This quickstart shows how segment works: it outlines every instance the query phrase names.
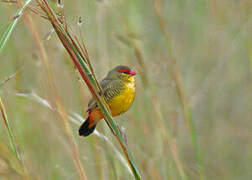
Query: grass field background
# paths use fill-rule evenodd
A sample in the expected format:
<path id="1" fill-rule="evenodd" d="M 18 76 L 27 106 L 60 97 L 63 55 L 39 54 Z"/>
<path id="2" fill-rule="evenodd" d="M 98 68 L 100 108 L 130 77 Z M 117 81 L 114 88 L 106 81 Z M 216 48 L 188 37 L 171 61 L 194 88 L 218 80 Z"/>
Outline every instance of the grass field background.
<path id="1" fill-rule="evenodd" d="M 137 88 L 135 101 L 130 110 L 125 114 L 115 118 L 127 136 L 127 142 L 143 179 L 252 179 L 252 83 L 252 0 L 239 1 L 231 0 L 198 0 L 192 1 L 178 0 L 72 0 L 64 2 L 64 10 L 68 23 L 75 34 L 79 35 L 80 27 L 95 73 L 100 81 L 110 69 L 117 65 L 128 65 L 140 73 L 136 78 Z M 78 172 L 74 165 L 72 152 L 63 122 L 57 114 L 29 94 L 31 93 L 53 104 L 55 90 L 59 95 L 63 106 L 68 113 L 74 112 L 84 117 L 88 102 L 91 96 L 86 86 L 80 82 L 78 73 L 55 32 L 47 36 L 52 29 L 48 21 L 26 10 L 31 18 L 35 28 L 44 46 L 49 60 L 48 64 L 57 88 L 51 89 L 48 85 L 48 75 L 30 29 L 22 16 L 17 24 L 0 56 L 0 83 L 15 73 L 16 75 L 0 86 L 0 94 L 24 165 L 20 165 L 11 151 L 6 129 L 1 119 L 0 126 L 0 179 L 17 179 L 25 176 L 31 179 L 79 179 Z M 85 138 L 77 136 L 79 125 L 70 121 L 73 138 L 76 142 L 82 167 L 88 179 L 132 179 L 131 175 L 116 153 L 114 148 L 121 151 L 120 146 L 103 120 L 96 129 L 109 138 L 109 143 L 95 135 Z M 0 3 L 0 36 L 6 30 L 17 10 L 17 3 Z M 51 5 L 57 10 L 56 1 L 50 1 Z M 81 15 L 82 25 L 78 26 L 78 20 Z M 26 168 L 24 176 L 21 172 L 22 166 Z"/>

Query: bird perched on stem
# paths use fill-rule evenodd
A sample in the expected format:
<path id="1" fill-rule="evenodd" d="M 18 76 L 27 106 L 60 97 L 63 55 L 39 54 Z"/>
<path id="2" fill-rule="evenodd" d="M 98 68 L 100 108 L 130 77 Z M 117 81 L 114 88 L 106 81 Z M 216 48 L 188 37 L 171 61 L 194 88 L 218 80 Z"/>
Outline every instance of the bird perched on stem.
<path id="1" fill-rule="evenodd" d="M 111 70 L 107 75 L 100 83 L 100 85 L 103 91 L 104 98 L 110 109 L 111 113 L 113 117 L 117 116 L 127 111 L 130 107 L 134 99 L 135 95 L 135 81 L 134 76 L 137 74 L 127 66 L 120 65 Z M 87 136 L 91 134 L 94 130 L 98 122 L 103 119 L 103 115 L 100 110 L 94 98 L 92 98 L 88 105 L 87 116 L 85 122 L 80 126 L 79 131 L 79 136 Z"/>

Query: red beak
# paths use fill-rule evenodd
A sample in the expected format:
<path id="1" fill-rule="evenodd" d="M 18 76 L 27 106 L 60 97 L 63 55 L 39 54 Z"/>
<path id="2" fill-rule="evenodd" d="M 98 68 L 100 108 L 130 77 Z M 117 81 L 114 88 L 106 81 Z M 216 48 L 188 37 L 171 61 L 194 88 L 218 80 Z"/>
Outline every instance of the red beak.
<path id="1" fill-rule="evenodd" d="M 136 72 L 132 71 L 130 71 L 130 74 L 133 76 L 137 74 Z"/>

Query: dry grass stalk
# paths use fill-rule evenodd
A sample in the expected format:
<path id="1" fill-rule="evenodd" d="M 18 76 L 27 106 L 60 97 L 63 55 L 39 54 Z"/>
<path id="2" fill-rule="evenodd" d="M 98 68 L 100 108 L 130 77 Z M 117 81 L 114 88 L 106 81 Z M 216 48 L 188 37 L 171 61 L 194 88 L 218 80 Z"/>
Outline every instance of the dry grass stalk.
<path id="1" fill-rule="evenodd" d="M 37 0 L 37 2 L 41 8 L 47 15 L 47 16 L 59 38 L 70 56 L 75 66 L 78 70 L 82 78 L 88 87 L 93 96 L 96 100 L 101 110 L 108 125 L 120 144 L 126 157 L 132 171 L 136 179 L 140 179 L 140 175 L 136 167 L 132 156 L 128 148 L 126 143 L 125 138 L 121 131 L 113 120 L 111 114 L 103 97 L 103 94 L 99 85 L 96 79 L 91 66 L 85 45 L 78 42 L 78 38 L 70 33 L 70 27 L 68 26 L 64 15 L 56 16 L 54 12 L 51 8 L 46 0 Z M 79 47 L 80 44 L 83 47 Z"/>
<path id="2" fill-rule="evenodd" d="M 53 75 L 49 65 L 49 62 L 46 51 L 38 33 L 38 29 L 35 26 L 31 18 L 28 14 L 24 14 L 24 16 L 25 22 L 33 37 L 38 49 L 43 63 L 46 71 L 48 81 L 48 85 L 53 93 L 53 97 L 55 97 L 55 101 L 51 100 L 53 105 L 55 106 L 63 112 L 60 116 L 60 119 L 62 119 L 65 127 L 65 131 L 68 137 L 69 142 L 71 147 L 73 160 L 79 175 L 80 179 L 87 179 L 86 176 L 84 169 L 80 161 L 79 154 L 78 152 L 76 143 L 73 137 L 72 131 L 69 123 L 68 120 L 64 107 L 61 102 L 61 100 L 58 94 Z M 18 1 L 19 6 L 20 5 L 20 1 Z"/>
<path id="3" fill-rule="evenodd" d="M 21 161 L 21 157 L 17 149 L 13 133 L 12 132 L 12 128 L 10 126 L 6 112 L 5 107 L 2 101 L 1 96 L 0 99 L 0 110 L 2 119 L 6 129 L 7 129 L 10 145 L 10 146 L 12 150 L 16 156 L 17 159 Z"/>
<path id="4" fill-rule="evenodd" d="M 188 102 L 185 95 L 184 90 L 183 84 L 179 67 L 177 60 L 173 53 L 172 48 L 170 35 L 166 28 L 165 20 L 163 16 L 162 15 L 162 6 L 160 1 L 158 0 L 153 0 L 156 16 L 157 14 L 158 21 L 167 43 L 168 49 L 169 58 L 171 61 L 169 62 L 173 65 L 172 66 L 169 70 L 170 71 L 175 82 L 176 86 L 177 93 L 182 106 L 184 116 L 186 120 L 187 121 L 191 136 L 193 145 L 194 146 L 195 156 L 196 162 L 201 169 L 203 167 L 202 166 L 199 149 L 198 144 L 196 128 L 192 119 L 191 110 L 188 104 Z"/>
<path id="5" fill-rule="evenodd" d="M 181 161 L 178 154 L 176 138 L 173 136 L 168 127 L 166 130 L 164 123 L 164 119 L 161 111 L 159 105 L 153 97 L 152 97 L 154 93 L 153 93 L 151 88 L 149 85 L 148 77 L 147 77 L 146 73 L 141 73 L 142 75 L 143 84 L 147 87 L 149 88 L 148 94 L 150 98 L 151 102 L 152 105 L 156 113 L 158 118 L 157 118 L 159 126 L 162 132 L 164 147 L 166 147 L 167 142 L 169 146 L 171 151 L 172 155 L 177 167 L 182 179 L 186 179 L 186 175 L 185 175 Z M 148 72 L 147 67 L 145 66 L 142 54 L 139 48 L 134 40 L 132 40 L 132 46 L 134 50 L 136 56 L 140 67 L 142 72 Z"/>

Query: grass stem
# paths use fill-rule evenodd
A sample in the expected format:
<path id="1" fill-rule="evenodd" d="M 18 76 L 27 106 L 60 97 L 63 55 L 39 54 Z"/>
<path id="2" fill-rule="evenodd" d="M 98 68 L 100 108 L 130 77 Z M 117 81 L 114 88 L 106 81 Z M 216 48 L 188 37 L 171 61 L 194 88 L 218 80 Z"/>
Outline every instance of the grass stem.
<path id="1" fill-rule="evenodd" d="M 1 116 L 8 134 L 10 146 L 17 159 L 21 162 L 21 157 L 17 149 L 13 133 L 12 134 L 12 130 L 7 116 L 4 104 L 3 103 L 1 97 L 0 98 L 0 106 Z"/>

